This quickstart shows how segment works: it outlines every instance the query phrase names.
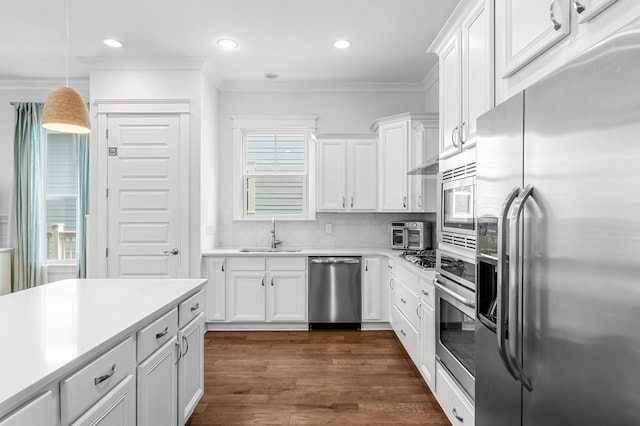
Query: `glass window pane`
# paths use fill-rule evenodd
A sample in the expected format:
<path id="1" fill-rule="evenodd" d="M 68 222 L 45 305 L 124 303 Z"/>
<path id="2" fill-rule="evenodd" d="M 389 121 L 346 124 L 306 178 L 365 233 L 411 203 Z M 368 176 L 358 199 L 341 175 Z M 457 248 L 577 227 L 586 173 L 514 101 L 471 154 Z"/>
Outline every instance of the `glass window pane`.
<path id="1" fill-rule="evenodd" d="M 47 259 L 75 259 L 76 241 L 76 209 L 77 207 L 76 198 L 60 198 L 46 200 L 47 228 Z"/>
<path id="2" fill-rule="evenodd" d="M 291 135 L 267 134 L 252 134 L 246 136 L 245 154 L 246 162 L 245 168 L 247 174 L 258 173 L 267 173 L 271 174 L 286 173 L 304 173 L 306 170 L 306 153 L 305 149 L 306 143 L 306 138 L 305 134 Z"/>
<path id="3" fill-rule="evenodd" d="M 246 177 L 246 216 L 267 216 L 300 215 L 304 214 L 304 205 L 305 183 L 304 178 L 300 177 L 283 177 L 272 176 L 268 177 Z"/>
<path id="4" fill-rule="evenodd" d="M 47 137 L 47 147 L 46 190 L 47 196 L 58 195 L 69 195 L 76 194 L 77 190 L 78 169 L 77 164 L 76 144 L 71 134 L 49 134 Z"/>

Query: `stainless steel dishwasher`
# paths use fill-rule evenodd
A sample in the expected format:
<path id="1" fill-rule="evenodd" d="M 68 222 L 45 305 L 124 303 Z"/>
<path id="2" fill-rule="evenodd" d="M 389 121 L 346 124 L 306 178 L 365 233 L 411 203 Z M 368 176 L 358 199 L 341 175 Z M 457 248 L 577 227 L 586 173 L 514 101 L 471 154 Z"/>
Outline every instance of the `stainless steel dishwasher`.
<path id="1" fill-rule="evenodd" d="M 309 293 L 308 301 L 309 329 L 328 328 L 343 328 L 360 329 L 361 325 L 361 257 L 309 257 Z"/>

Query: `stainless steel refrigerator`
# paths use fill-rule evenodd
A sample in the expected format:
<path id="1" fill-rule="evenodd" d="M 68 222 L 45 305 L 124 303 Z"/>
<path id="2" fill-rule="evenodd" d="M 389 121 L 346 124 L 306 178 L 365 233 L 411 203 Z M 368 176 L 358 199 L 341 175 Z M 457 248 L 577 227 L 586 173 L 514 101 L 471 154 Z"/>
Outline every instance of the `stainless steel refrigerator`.
<path id="1" fill-rule="evenodd" d="M 640 425 L 640 22 L 636 22 L 589 50 L 568 65 L 486 113 L 478 121 L 477 161 L 478 263 L 476 341 L 476 426 L 600 425 Z"/>

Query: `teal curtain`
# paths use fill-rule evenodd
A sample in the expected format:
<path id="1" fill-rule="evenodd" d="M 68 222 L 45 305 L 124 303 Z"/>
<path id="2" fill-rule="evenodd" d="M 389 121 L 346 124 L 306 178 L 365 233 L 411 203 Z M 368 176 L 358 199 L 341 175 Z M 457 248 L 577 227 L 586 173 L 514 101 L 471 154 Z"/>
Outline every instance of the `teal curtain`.
<path id="1" fill-rule="evenodd" d="M 18 102 L 14 104 L 15 113 L 14 148 L 14 234 L 14 255 L 13 292 L 37 286 L 46 282 L 46 229 L 42 218 L 43 214 L 42 173 L 43 169 L 41 120 L 43 104 Z"/>
<path id="2" fill-rule="evenodd" d="M 89 206 L 89 135 L 73 135 L 77 145 L 78 161 L 78 199 L 76 229 L 76 276 L 79 278 L 86 278 L 86 216 Z"/>

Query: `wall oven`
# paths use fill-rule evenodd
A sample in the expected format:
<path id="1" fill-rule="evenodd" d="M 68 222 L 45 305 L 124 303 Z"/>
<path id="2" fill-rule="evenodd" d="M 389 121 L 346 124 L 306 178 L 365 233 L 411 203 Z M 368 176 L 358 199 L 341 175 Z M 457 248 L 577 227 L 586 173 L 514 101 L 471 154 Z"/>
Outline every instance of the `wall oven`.
<path id="1" fill-rule="evenodd" d="M 476 300 L 475 292 L 476 280 L 476 262 L 473 258 L 438 250 L 437 257 L 435 287 L 436 285 L 436 356 L 438 360 L 455 378 L 465 390 L 471 398 L 475 399 L 475 334 Z"/>
<path id="2" fill-rule="evenodd" d="M 416 250 L 423 250 L 431 248 L 431 224 L 428 222 L 391 222 L 391 246 L 393 249 Z"/>
<path id="3" fill-rule="evenodd" d="M 476 162 L 471 162 L 442 172 L 440 178 L 439 205 L 440 205 L 439 222 L 441 237 L 440 241 L 446 244 L 475 251 L 476 231 L 476 204 L 475 200 L 476 186 Z"/>

